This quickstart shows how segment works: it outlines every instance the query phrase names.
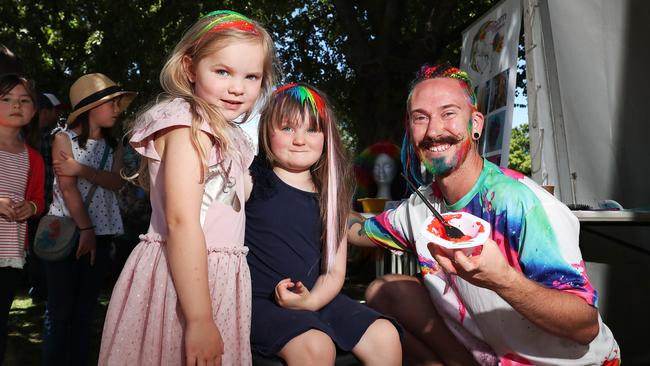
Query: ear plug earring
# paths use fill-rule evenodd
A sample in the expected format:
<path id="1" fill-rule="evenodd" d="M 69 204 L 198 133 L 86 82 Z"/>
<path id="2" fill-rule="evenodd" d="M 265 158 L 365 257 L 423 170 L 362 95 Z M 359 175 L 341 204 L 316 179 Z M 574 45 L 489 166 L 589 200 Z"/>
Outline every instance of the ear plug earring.
<path id="1" fill-rule="evenodd" d="M 472 134 L 474 140 L 478 140 L 480 138 L 480 134 L 478 132 L 474 132 L 473 135 Z"/>

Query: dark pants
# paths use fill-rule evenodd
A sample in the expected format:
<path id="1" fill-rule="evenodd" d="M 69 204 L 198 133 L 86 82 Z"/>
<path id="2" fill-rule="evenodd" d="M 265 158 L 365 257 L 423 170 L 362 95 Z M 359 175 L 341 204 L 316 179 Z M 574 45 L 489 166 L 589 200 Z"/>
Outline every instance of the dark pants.
<path id="1" fill-rule="evenodd" d="M 0 267 L 0 365 L 2 365 L 4 358 L 8 333 L 7 324 L 9 314 L 16 290 L 19 285 L 21 277 L 21 269 L 6 267 Z"/>
<path id="2" fill-rule="evenodd" d="M 86 255 L 77 260 L 75 256 L 76 250 L 65 260 L 45 263 L 48 293 L 43 336 L 44 340 L 43 365 L 84 365 L 88 363 L 89 348 L 93 318 L 98 296 L 103 283 L 109 259 L 111 236 L 96 236 L 96 256 L 94 266 L 90 266 L 90 254 Z"/>
<path id="3" fill-rule="evenodd" d="M 28 234 L 29 250 L 27 254 L 27 261 L 26 265 L 29 282 L 31 286 L 29 290 L 29 294 L 34 303 L 45 301 L 47 298 L 47 292 L 44 262 L 34 254 L 34 239 L 41 217 L 36 218 L 30 218 L 28 221 Z"/>

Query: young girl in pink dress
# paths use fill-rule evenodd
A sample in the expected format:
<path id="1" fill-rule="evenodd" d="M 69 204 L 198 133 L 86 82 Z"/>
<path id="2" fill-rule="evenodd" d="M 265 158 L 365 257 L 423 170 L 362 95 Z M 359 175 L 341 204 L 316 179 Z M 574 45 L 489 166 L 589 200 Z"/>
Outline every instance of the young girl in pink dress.
<path id="1" fill-rule="evenodd" d="M 267 31 L 257 23 L 235 12 L 215 11 L 201 18 L 184 36 L 172 52 L 161 72 L 161 84 L 167 95 L 138 117 L 130 142 L 138 152 L 146 158 L 152 210 L 150 227 L 130 256 L 114 288 L 104 326 L 99 361 L 99 365 L 251 365 L 250 340 L 251 293 L 244 238 L 245 216 L 243 206 L 245 201 L 244 176 L 254 154 L 253 145 L 240 128 L 231 121 L 248 114 L 260 96 L 268 95 L 275 81 L 275 49 Z"/>

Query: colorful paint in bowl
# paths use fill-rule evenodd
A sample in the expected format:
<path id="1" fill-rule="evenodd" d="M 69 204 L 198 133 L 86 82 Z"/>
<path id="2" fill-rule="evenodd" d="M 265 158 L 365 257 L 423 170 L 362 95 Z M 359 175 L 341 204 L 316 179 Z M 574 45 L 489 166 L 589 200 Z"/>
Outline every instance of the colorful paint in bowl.
<path id="1" fill-rule="evenodd" d="M 420 231 L 426 240 L 448 250 L 462 250 L 464 254 L 468 256 L 480 254 L 483 245 L 490 235 L 491 228 L 489 223 L 482 219 L 466 212 L 453 212 L 441 214 L 447 223 L 460 229 L 465 235 L 463 238 L 450 238 L 446 235 L 443 224 L 434 216 L 429 217 Z"/>

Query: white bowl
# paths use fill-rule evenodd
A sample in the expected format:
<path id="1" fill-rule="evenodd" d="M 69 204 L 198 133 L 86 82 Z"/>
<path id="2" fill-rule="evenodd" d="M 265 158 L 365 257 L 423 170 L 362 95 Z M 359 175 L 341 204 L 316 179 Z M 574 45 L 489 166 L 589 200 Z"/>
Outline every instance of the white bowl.
<path id="1" fill-rule="evenodd" d="M 436 217 L 432 216 L 427 219 L 421 229 L 421 233 L 427 241 L 433 243 L 451 252 L 447 252 L 448 255 L 453 255 L 453 250 L 462 250 L 464 254 L 468 256 L 480 254 L 483 245 L 489 237 L 491 231 L 491 227 L 489 223 L 482 219 L 466 212 L 449 212 L 442 215 L 450 225 L 458 228 L 465 234 L 464 238 L 453 240 L 448 238 L 442 225 Z"/>

